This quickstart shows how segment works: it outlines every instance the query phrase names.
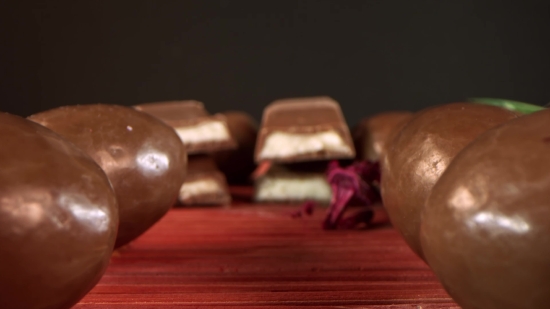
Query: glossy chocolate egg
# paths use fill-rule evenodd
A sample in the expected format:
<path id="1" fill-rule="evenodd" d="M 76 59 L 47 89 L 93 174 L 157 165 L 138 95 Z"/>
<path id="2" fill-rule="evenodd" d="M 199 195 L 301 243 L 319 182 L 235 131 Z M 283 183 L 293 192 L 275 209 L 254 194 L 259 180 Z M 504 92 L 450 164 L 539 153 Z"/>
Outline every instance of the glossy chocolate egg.
<path id="1" fill-rule="evenodd" d="M 57 309 L 70 308 L 98 282 L 108 265 L 115 241 L 118 223 L 118 209 L 115 195 L 106 175 L 96 163 L 82 151 L 50 130 L 18 116 L 0 112 L 0 309 Z"/>
<path id="2" fill-rule="evenodd" d="M 527 115 L 486 132 L 459 153 L 434 187 L 423 211 L 421 222 L 421 244 L 427 261 L 451 296 L 465 309 L 481 308 L 486 309 L 526 308 L 533 309 L 550 308 L 550 109 Z"/>
<path id="3" fill-rule="evenodd" d="M 119 248 L 142 234 L 166 213 L 176 200 L 186 172 L 187 157 L 181 141 L 173 129 L 149 115 L 127 107 L 113 105 L 95 104 L 61 107 L 30 116 L 30 119 L 47 127 L 69 140 L 89 154 L 105 171 L 114 188 L 119 205 L 120 223 L 116 244 Z"/>
<path id="4" fill-rule="evenodd" d="M 457 153 L 480 134 L 493 127 L 517 117 L 515 113 L 498 107 L 469 103 L 452 103 L 426 109 L 415 114 L 392 139 L 388 145 L 386 155 L 381 165 L 381 193 L 383 202 L 388 212 L 391 222 L 399 231 L 416 254 L 423 259 L 419 239 L 420 213 L 433 186 L 451 161 Z"/>
<path id="5" fill-rule="evenodd" d="M 354 129 L 352 133 L 356 151 L 356 157 L 360 160 L 378 161 L 385 150 L 386 144 L 390 136 L 394 129 L 403 122 L 408 121 L 414 113 L 406 111 L 392 111 L 377 114 L 363 119 L 360 122 Z"/>

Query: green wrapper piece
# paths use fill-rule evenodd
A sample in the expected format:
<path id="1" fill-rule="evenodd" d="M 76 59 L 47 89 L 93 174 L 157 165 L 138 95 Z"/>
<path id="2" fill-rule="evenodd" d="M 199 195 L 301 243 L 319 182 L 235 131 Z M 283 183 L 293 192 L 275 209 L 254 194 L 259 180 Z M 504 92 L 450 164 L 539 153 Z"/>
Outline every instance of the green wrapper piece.
<path id="1" fill-rule="evenodd" d="M 528 114 L 536 112 L 545 109 L 545 107 L 540 106 L 527 103 L 509 100 L 504 99 L 492 98 L 470 98 L 466 101 L 470 102 L 498 106 L 509 110 L 518 112 L 524 114 Z"/>

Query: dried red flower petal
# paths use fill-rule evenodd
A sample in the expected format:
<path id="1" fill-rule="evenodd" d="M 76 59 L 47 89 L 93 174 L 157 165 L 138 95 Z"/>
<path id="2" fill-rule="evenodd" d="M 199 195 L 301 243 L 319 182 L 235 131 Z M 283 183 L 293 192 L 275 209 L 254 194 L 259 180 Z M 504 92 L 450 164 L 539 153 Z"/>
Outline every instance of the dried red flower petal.
<path id="1" fill-rule="evenodd" d="M 300 218 L 304 216 L 305 215 L 311 216 L 313 214 L 314 210 L 317 205 L 314 201 L 306 201 L 300 208 L 300 209 L 291 213 L 291 217 L 296 218 Z"/>
<path id="2" fill-rule="evenodd" d="M 323 229 L 336 229 L 337 223 L 341 218 L 347 205 L 352 198 L 354 194 L 354 190 L 349 187 L 340 186 L 335 184 L 331 184 L 333 194 L 329 209 L 328 209 L 326 218 L 323 223 Z"/>
<path id="3" fill-rule="evenodd" d="M 307 201 L 303 207 L 303 213 L 304 213 L 310 216 L 312 215 L 316 206 L 316 203 L 312 201 Z"/>
<path id="4" fill-rule="evenodd" d="M 356 213 L 350 216 L 339 221 L 337 227 L 343 229 L 352 229 L 361 224 L 361 223 L 368 224 L 369 224 L 374 216 L 374 211 L 371 209 L 366 209 L 368 210 L 363 210 Z"/>
<path id="5" fill-rule="evenodd" d="M 378 163 L 366 161 L 356 162 L 349 166 L 345 167 L 341 167 L 336 160 L 328 165 L 327 175 L 328 181 L 331 186 L 333 195 L 326 217 L 323 223 L 323 229 L 334 229 L 338 227 L 338 223 L 341 219 L 342 215 L 352 199 L 355 199 L 362 203 L 366 206 L 371 205 L 380 199 L 380 194 L 374 185 L 380 181 L 380 172 Z"/>

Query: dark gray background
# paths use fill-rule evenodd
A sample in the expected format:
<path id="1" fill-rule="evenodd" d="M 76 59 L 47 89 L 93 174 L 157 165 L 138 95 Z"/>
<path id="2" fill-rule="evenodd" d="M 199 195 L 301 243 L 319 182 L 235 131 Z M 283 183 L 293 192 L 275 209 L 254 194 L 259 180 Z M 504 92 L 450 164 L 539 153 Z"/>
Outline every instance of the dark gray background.
<path id="1" fill-rule="evenodd" d="M 189 1 L 52 1 L 34 2 L 2 1 L 0 8 L 1 45 L 0 52 L 0 110 L 25 115 L 62 105 L 99 102 L 129 105 L 142 102 L 176 99 L 195 99 L 203 101 L 211 112 L 233 109 L 246 110 L 259 119 L 264 106 L 275 98 L 329 94 L 340 102 L 349 122 L 356 123 L 361 117 L 380 111 L 394 109 L 416 110 L 430 105 L 461 100 L 469 96 L 503 97 L 540 104 L 550 102 L 550 1 L 521 1 L 443 0 L 425 1 L 403 0 L 357 1 L 260 1 L 197 0 Z"/>

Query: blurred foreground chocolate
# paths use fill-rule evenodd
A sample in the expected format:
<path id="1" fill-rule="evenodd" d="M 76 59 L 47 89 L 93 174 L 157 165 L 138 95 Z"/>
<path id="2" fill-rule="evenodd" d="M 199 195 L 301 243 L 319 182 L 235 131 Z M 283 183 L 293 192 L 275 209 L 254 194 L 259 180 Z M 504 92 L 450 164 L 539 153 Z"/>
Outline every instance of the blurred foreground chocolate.
<path id="1" fill-rule="evenodd" d="M 421 247 L 428 263 L 450 295 L 464 309 L 513 309 L 518 308 L 545 309 L 550 307 L 550 159 L 550 110 L 542 110 L 508 121 L 483 133 L 456 155 L 433 188 L 422 211 L 420 227 L 420 237 Z"/>
<path id="2" fill-rule="evenodd" d="M 257 136 L 258 126 L 255 120 L 249 115 L 243 112 L 235 111 L 230 111 L 222 113 L 226 118 L 227 124 L 231 135 L 238 145 L 235 149 L 225 150 L 212 153 L 212 156 L 218 167 L 225 175 L 229 184 L 246 184 L 250 182 L 250 176 L 255 169 L 254 156 L 254 149 Z"/>
<path id="3" fill-rule="evenodd" d="M 386 143 L 394 129 L 412 117 L 413 113 L 408 111 L 393 111 L 389 112 L 384 112 L 362 119 L 358 125 L 352 130 L 352 134 L 357 154 L 357 159 L 363 161 L 368 160 L 373 162 L 378 161 L 385 150 Z"/>
<path id="4" fill-rule="evenodd" d="M 317 160 L 342 159 L 347 159 L 355 157 L 355 151 L 349 130 L 338 103 L 329 97 L 312 97 L 308 98 L 300 98 L 279 100 L 272 103 L 265 108 L 255 150 L 255 162 L 268 161 L 281 163 Z"/>
<path id="5" fill-rule="evenodd" d="M 430 107 L 418 112 L 402 126 L 388 142 L 386 146 L 387 150 L 380 165 L 381 169 L 381 196 L 386 210 L 393 225 L 400 233 L 408 244 L 418 256 L 424 259 L 419 237 L 420 229 L 421 213 L 431 192 L 433 187 L 457 154 L 481 134 L 492 128 L 503 124 L 518 117 L 517 113 L 500 107 L 474 103 L 455 102 Z M 464 196 L 465 201 L 470 198 Z"/>
<path id="6" fill-rule="evenodd" d="M 189 156 L 188 165 L 188 173 L 180 190 L 179 197 L 179 202 L 184 205 L 218 205 L 229 204 L 231 201 L 231 196 L 229 192 L 225 176 L 217 168 L 216 164 L 210 156 L 204 155 Z"/>
<path id="7" fill-rule="evenodd" d="M 1 309 L 68 309 L 80 300 L 100 280 L 108 265 L 115 242 L 118 224 L 118 208 L 115 194 L 105 173 L 91 158 L 73 144 L 46 128 L 20 117 L 0 112 L 0 304 Z"/>
<path id="8" fill-rule="evenodd" d="M 226 122 L 226 117 L 220 114 L 210 115 L 201 102 L 190 100 L 184 101 L 172 101 L 142 104 L 134 106 L 135 109 L 149 114 L 163 121 L 174 128 L 184 144 L 188 154 L 197 154 L 235 148 L 236 144 L 232 138 Z"/>
<path id="9" fill-rule="evenodd" d="M 267 169 L 255 179 L 255 188 L 254 199 L 258 202 L 301 202 L 311 200 L 326 204 L 330 202 L 332 194 L 331 189 L 325 174 L 328 165 L 328 161 L 314 161 L 291 164 L 272 164 L 264 169 Z"/>

